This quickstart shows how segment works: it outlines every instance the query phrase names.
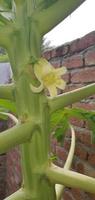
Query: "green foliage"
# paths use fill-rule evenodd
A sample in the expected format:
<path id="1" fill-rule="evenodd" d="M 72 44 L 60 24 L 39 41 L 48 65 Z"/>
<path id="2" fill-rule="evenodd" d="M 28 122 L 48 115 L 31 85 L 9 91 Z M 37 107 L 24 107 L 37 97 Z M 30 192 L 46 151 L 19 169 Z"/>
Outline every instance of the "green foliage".
<path id="1" fill-rule="evenodd" d="M 68 116 L 71 117 L 73 116 L 84 120 L 93 121 L 91 122 L 95 123 L 95 112 L 91 111 L 88 111 L 84 109 L 76 108 L 65 108 L 64 110 L 65 114 L 66 112 Z"/>
<path id="2" fill-rule="evenodd" d="M 1 113 L 4 112 L 8 112 L 8 109 L 7 109 L 0 107 L 0 120 L 3 120 L 1 119 L 6 120 L 8 119 L 8 116 Z"/>
<path id="3" fill-rule="evenodd" d="M 5 111 L 9 112 L 7 111 L 14 113 L 16 113 L 16 107 L 14 102 L 8 100 L 2 99 L 0 99 L 0 111 Z"/>
<path id="4" fill-rule="evenodd" d="M 11 9 L 12 7 L 12 0 L 0 0 L 0 7 L 2 7 L 4 9 Z"/>
<path id="5" fill-rule="evenodd" d="M 59 142 L 63 142 L 66 130 L 67 131 L 69 127 L 69 125 L 68 116 L 66 115 L 64 111 L 60 110 L 58 110 L 58 111 L 52 114 L 51 117 L 51 130 L 54 134 L 54 136 Z"/>
<path id="6" fill-rule="evenodd" d="M 0 57 L 0 62 L 9 62 L 9 58 L 7 54 L 1 54 Z"/>
<path id="7" fill-rule="evenodd" d="M 82 119 L 88 121 L 93 134 L 92 135 L 92 142 L 94 142 L 95 144 L 95 112 L 91 111 L 88 111 L 84 109 L 74 108 L 64 108 L 63 110 L 59 110 L 52 114 L 51 117 L 51 130 L 54 131 L 54 135 L 58 140 L 59 141 L 61 142 L 64 137 L 65 134 L 69 127 L 69 120 L 72 118 L 70 117 L 75 117 L 79 119 Z M 53 128 L 54 126 L 54 130 Z"/>

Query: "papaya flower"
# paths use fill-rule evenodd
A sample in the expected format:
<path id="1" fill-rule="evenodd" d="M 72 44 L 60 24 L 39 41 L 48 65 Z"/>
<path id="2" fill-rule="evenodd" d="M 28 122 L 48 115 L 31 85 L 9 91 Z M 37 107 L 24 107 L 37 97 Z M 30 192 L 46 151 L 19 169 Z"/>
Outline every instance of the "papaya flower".
<path id="1" fill-rule="evenodd" d="M 38 93 L 44 89 L 44 88 L 48 89 L 50 96 L 53 97 L 57 96 L 57 88 L 58 88 L 62 90 L 64 90 L 66 85 L 65 81 L 62 79 L 62 75 L 66 73 L 67 72 L 66 67 L 62 67 L 55 69 L 46 59 L 42 58 L 40 58 L 38 62 L 34 64 L 34 73 L 36 77 L 39 81 L 41 83 L 39 87 L 38 88 L 34 87 L 31 83 L 30 86 L 31 90 L 34 92 Z"/>

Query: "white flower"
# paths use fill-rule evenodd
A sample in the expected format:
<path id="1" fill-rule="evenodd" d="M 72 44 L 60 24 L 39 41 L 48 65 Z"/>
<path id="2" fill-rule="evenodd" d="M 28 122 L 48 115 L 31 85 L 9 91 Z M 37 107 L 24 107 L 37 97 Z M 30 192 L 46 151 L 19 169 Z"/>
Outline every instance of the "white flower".
<path id="1" fill-rule="evenodd" d="M 34 90 L 35 90 L 35 92 L 41 91 L 43 88 L 47 88 L 49 92 L 51 97 L 57 96 L 57 88 L 59 88 L 63 90 L 65 89 L 66 84 L 64 80 L 63 80 L 61 76 L 67 72 L 65 71 L 67 71 L 65 67 L 63 67 L 56 69 L 45 59 L 44 58 L 40 58 L 38 62 L 34 65 L 34 71 L 35 75 L 40 82 L 41 83 L 40 87 L 36 88 L 34 86 L 30 85 L 31 89 Z"/>

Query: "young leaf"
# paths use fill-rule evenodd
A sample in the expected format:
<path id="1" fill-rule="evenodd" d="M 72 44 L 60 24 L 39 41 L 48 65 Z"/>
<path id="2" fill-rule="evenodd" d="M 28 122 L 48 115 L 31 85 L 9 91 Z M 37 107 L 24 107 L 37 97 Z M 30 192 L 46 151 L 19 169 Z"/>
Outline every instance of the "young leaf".
<path id="1" fill-rule="evenodd" d="M 0 99 L 0 105 L 1 109 L 5 109 L 3 110 L 7 109 L 5 110 L 9 111 L 13 113 L 16 113 L 16 107 L 14 102 L 8 100 L 2 99 Z"/>
<path id="2" fill-rule="evenodd" d="M 53 127 L 55 127 L 55 137 L 59 140 L 58 141 L 60 140 L 61 141 L 63 133 L 65 133 L 65 132 L 67 129 L 69 123 L 69 119 L 72 117 L 77 117 L 75 118 L 82 119 L 88 121 L 90 125 L 90 129 L 92 130 L 92 142 L 94 142 L 95 144 L 95 112 L 91 111 L 88 111 L 84 109 L 76 108 L 65 108 L 62 110 L 57 111 L 51 115 L 51 130 L 54 129 Z"/>
<path id="3" fill-rule="evenodd" d="M 84 109 L 76 108 L 65 108 L 64 111 L 68 116 L 69 118 L 72 117 L 76 117 L 80 119 L 87 120 L 89 120 L 95 123 L 95 112 L 91 111 L 88 111 Z"/>
<path id="4" fill-rule="evenodd" d="M 53 134 L 54 136 L 58 141 L 58 142 L 62 142 L 63 144 L 65 134 L 69 127 L 69 124 L 68 119 L 66 115 L 63 114 L 65 113 L 60 111 L 55 114 L 57 115 L 53 115 L 52 118 L 51 122 L 52 124 L 51 123 L 52 131 L 55 133 Z"/>
<path id="5" fill-rule="evenodd" d="M 8 112 L 8 110 L 0 107 L 0 119 L 7 120 L 8 118 L 8 116 L 2 114 L 2 112 Z"/>
<path id="6" fill-rule="evenodd" d="M 63 110 L 59 110 L 53 113 L 52 114 L 50 119 L 51 125 L 51 129 L 60 124 L 60 122 L 63 118 L 64 117 L 64 113 Z"/>

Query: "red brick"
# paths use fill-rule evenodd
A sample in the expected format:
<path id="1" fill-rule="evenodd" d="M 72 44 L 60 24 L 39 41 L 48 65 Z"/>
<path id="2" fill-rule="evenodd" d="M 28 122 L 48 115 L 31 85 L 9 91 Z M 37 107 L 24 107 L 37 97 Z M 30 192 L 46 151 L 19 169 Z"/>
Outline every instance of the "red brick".
<path id="1" fill-rule="evenodd" d="M 61 63 L 61 59 L 57 59 L 59 58 L 52 60 L 50 60 L 50 63 L 56 68 L 58 68 L 62 66 Z"/>
<path id="2" fill-rule="evenodd" d="M 73 104 L 73 107 L 84 108 L 82 109 L 89 110 L 93 110 L 91 111 L 95 110 L 95 102 L 91 102 L 85 103 L 86 102 L 83 103 L 82 101 L 81 103 L 77 103 Z"/>
<path id="3" fill-rule="evenodd" d="M 54 49 L 52 49 L 51 54 L 51 58 L 57 57 L 56 52 L 56 48 Z"/>
<path id="4" fill-rule="evenodd" d="M 65 190 L 63 194 L 63 196 L 64 200 L 77 200 L 72 196 L 71 191 L 67 190 Z"/>
<path id="5" fill-rule="evenodd" d="M 88 130 L 84 130 L 84 132 L 82 131 L 76 131 L 76 136 L 80 142 L 81 142 L 86 145 L 90 146 L 91 144 L 91 135 L 89 131 Z M 79 132 L 80 132 L 80 133 L 79 134 Z"/>
<path id="6" fill-rule="evenodd" d="M 79 49 L 78 44 L 80 39 L 75 39 L 77 40 L 72 41 L 70 45 L 70 53 L 72 54 L 80 51 L 80 47 Z"/>
<path id="7" fill-rule="evenodd" d="M 0 199 L 4 199 L 5 195 L 5 191 L 6 177 L 6 154 L 2 155 L 0 155 Z"/>
<path id="8" fill-rule="evenodd" d="M 85 146 L 79 143 L 77 143 L 75 150 L 75 155 L 79 157 L 81 159 L 82 159 L 86 160 L 87 158 L 87 150 L 83 147 Z"/>
<path id="9" fill-rule="evenodd" d="M 14 148 L 14 149 L 7 153 L 7 166 L 6 181 L 6 194 L 9 195 L 16 191 L 18 188 L 19 190 L 19 188 L 21 184 L 21 178 L 22 180 L 21 173 L 20 158 L 20 154 L 18 148 Z"/>
<path id="10" fill-rule="evenodd" d="M 68 52 L 69 46 L 67 45 L 63 45 L 59 47 L 56 49 L 56 52 L 57 56 L 63 56 L 67 54 Z"/>
<path id="11" fill-rule="evenodd" d="M 66 161 L 68 153 L 67 152 L 63 147 L 57 146 L 56 147 L 56 154 L 59 158 L 60 159 L 64 161 Z"/>
<path id="12" fill-rule="evenodd" d="M 43 53 L 43 57 L 47 59 L 48 61 L 51 57 L 51 51 L 47 51 Z"/>
<path id="13" fill-rule="evenodd" d="M 71 192 L 73 196 L 76 200 L 85 200 L 85 196 L 84 192 L 79 189 L 74 188 L 70 190 L 72 191 Z"/>
<path id="14" fill-rule="evenodd" d="M 51 58 L 63 56 L 68 53 L 69 46 L 67 45 L 63 45 L 57 48 L 52 50 L 51 53 Z"/>
<path id="15" fill-rule="evenodd" d="M 88 158 L 88 162 L 93 166 L 95 166 L 95 153 L 94 152 L 90 152 Z"/>
<path id="16" fill-rule="evenodd" d="M 65 66 L 69 69 L 74 68 L 78 68 L 83 66 L 83 55 L 79 54 L 81 55 L 78 54 L 78 55 L 71 56 L 64 59 L 62 63 L 63 66 Z"/>
<path id="17" fill-rule="evenodd" d="M 95 178 L 95 171 L 94 167 L 90 166 L 87 162 L 84 161 L 84 174 L 88 176 L 93 177 Z"/>
<path id="18" fill-rule="evenodd" d="M 70 73 L 68 72 L 62 76 L 63 79 L 66 83 L 70 83 Z"/>
<path id="19" fill-rule="evenodd" d="M 83 162 L 81 160 L 74 163 L 74 169 L 78 172 L 84 174 L 84 170 L 85 171 Z"/>
<path id="20" fill-rule="evenodd" d="M 71 124 L 75 126 L 82 127 L 84 126 L 84 121 L 73 117 L 74 118 L 70 119 Z"/>
<path id="21" fill-rule="evenodd" d="M 69 151 L 71 142 L 69 141 L 71 140 L 66 138 L 64 141 L 64 149 L 68 151 Z"/>
<path id="22" fill-rule="evenodd" d="M 95 48 L 91 48 L 93 49 L 87 51 L 85 55 L 85 65 L 90 66 L 91 65 L 95 65 Z"/>
<path id="23" fill-rule="evenodd" d="M 88 68 L 74 72 L 71 73 L 71 82 L 74 83 L 90 83 L 95 82 L 95 66 L 94 68 L 90 68 L 92 69 Z"/>
<path id="24" fill-rule="evenodd" d="M 82 87 L 85 85 L 82 84 L 69 84 L 67 90 L 67 91 L 71 91 Z"/>
<path id="25" fill-rule="evenodd" d="M 95 31 L 92 32 L 83 37 L 72 42 L 70 46 L 70 53 L 73 53 L 81 51 L 95 44 Z"/>
<path id="26" fill-rule="evenodd" d="M 95 200 L 95 194 L 90 194 L 89 192 L 88 196 L 90 197 L 90 200 Z"/>

